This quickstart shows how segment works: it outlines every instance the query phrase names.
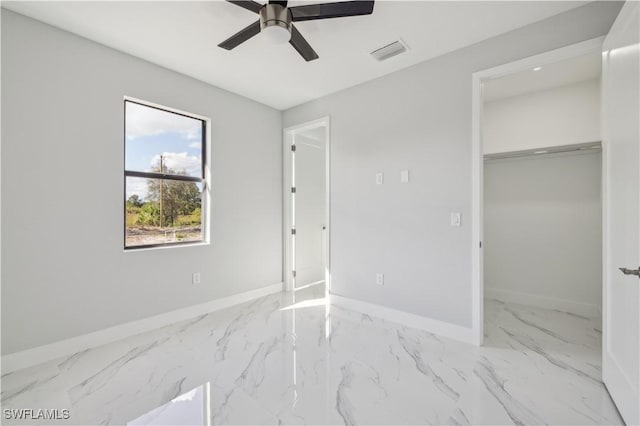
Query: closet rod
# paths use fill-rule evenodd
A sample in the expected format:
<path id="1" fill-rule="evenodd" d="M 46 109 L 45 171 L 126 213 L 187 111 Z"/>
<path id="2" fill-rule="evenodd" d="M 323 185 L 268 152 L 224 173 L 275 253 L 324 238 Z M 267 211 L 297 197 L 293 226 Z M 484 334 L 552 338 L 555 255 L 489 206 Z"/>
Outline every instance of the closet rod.
<path id="1" fill-rule="evenodd" d="M 505 152 L 500 153 L 486 154 L 484 156 L 484 161 L 491 160 L 514 158 L 539 155 L 572 152 L 578 151 L 597 152 L 601 150 L 601 141 L 593 141 L 595 142 L 548 147 L 525 150 Z"/>

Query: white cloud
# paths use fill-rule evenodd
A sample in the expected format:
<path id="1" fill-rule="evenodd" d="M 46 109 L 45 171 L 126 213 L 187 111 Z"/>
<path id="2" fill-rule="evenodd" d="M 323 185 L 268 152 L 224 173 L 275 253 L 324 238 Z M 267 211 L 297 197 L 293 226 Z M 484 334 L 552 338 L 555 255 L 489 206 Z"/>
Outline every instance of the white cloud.
<path id="1" fill-rule="evenodd" d="M 174 132 L 182 134 L 187 140 L 199 140 L 201 136 L 202 126 L 202 122 L 199 120 L 168 112 L 138 104 L 128 101 L 126 109 L 126 132 L 127 138 L 132 139 L 139 137 L 156 135 Z"/>
<path id="2" fill-rule="evenodd" d="M 147 179 L 142 178 L 138 178 L 128 177 L 126 184 L 126 199 L 128 199 L 131 195 L 136 194 L 142 199 L 146 199 L 148 192 Z"/>
<path id="3" fill-rule="evenodd" d="M 201 172 L 201 162 L 199 157 L 195 156 L 190 156 L 185 152 L 180 153 L 168 152 L 164 152 L 162 155 L 164 159 L 164 164 L 166 168 L 179 172 L 186 171 L 187 174 L 193 176 L 199 176 Z M 150 166 L 152 167 L 159 165 L 160 154 L 153 156 Z"/>
<path id="4" fill-rule="evenodd" d="M 196 141 L 198 142 L 193 142 L 188 145 L 191 148 L 197 149 L 201 148 L 202 144 L 201 141 Z"/>

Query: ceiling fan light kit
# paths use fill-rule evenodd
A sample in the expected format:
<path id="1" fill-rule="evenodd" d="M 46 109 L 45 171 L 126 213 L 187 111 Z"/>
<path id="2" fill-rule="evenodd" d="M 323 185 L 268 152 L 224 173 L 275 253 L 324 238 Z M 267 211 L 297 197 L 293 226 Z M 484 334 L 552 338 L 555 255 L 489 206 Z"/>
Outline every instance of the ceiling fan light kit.
<path id="1" fill-rule="evenodd" d="M 355 16 L 368 15 L 372 13 L 374 1 L 352 1 L 318 4 L 308 4 L 292 7 L 287 7 L 287 1 L 276 1 L 270 0 L 269 3 L 263 5 L 254 1 L 234 1 L 228 0 L 229 2 L 259 15 L 259 20 L 251 24 L 218 45 L 223 49 L 231 50 L 261 32 L 275 43 L 281 44 L 288 41 L 306 61 L 312 61 L 319 57 L 310 45 L 293 24 L 293 22 Z"/>
<path id="2" fill-rule="evenodd" d="M 260 13 L 260 27 L 262 32 L 275 44 L 283 44 L 289 42 L 291 38 L 291 26 L 292 28 L 291 16 L 286 7 L 284 7 L 278 4 L 273 4 L 266 7 L 261 8 Z"/>

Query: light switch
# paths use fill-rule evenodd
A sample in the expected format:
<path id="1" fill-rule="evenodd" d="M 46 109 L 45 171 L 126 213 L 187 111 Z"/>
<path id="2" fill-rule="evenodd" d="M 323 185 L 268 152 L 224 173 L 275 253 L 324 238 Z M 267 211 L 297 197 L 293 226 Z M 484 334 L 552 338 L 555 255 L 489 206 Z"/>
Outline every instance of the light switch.
<path id="1" fill-rule="evenodd" d="M 451 213 L 450 219 L 451 225 L 451 226 L 456 227 L 460 227 L 461 225 L 461 214 L 456 212 L 457 213 Z"/>
<path id="2" fill-rule="evenodd" d="M 400 174 L 400 182 L 403 183 L 408 183 L 409 181 L 409 171 L 407 170 L 402 170 Z"/>
<path id="3" fill-rule="evenodd" d="M 376 176 L 376 184 L 379 185 L 383 184 L 383 173 L 377 173 Z"/>

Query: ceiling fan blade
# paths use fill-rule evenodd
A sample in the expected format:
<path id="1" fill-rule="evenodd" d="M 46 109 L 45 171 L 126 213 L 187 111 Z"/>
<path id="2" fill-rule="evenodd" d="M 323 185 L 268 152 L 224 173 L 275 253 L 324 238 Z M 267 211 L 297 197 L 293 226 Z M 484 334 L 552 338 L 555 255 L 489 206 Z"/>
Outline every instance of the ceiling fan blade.
<path id="1" fill-rule="evenodd" d="M 289 42 L 304 59 L 308 62 L 320 58 L 317 54 L 309 44 L 306 40 L 296 28 L 296 27 L 292 25 L 291 32 L 291 38 Z"/>
<path id="2" fill-rule="evenodd" d="M 260 32 L 260 21 L 255 21 L 257 22 L 251 24 L 218 45 L 218 46 L 225 49 L 230 50 L 236 47 L 247 40 L 256 35 Z"/>
<path id="3" fill-rule="evenodd" d="M 259 13 L 263 5 L 254 1 L 243 1 L 227 0 L 228 2 L 236 5 L 251 11 L 255 13 Z"/>
<path id="4" fill-rule="evenodd" d="M 301 21 L 324 19 L 354 16 L 367 15 L 373 12 L 374 1 L 348 1 L 341 2 L 318 4 L 304 5 L 288 8 L 292 15 L 292 21 L 296 22 Z"/>
<path id="5" fill-rule="evenodd" d="M 285 0 L 269 0 L 268 4 L 278 4 L 284 7 L 286 7 L 288 2 Z"/>

